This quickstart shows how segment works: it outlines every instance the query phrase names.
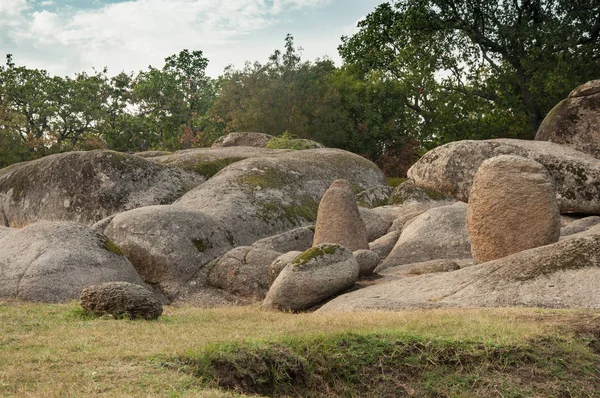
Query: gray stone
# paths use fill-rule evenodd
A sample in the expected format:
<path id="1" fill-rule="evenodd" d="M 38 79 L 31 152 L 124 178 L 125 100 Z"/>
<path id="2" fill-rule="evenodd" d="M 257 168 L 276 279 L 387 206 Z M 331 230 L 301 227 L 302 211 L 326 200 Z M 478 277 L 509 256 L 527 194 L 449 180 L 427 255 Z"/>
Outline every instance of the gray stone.
<path id="1" fill-rule="evenodd" d="M 454 271 L 462 268 L 457 261 L 453 259 L 442 259 L 438 260 L 434 260 L 388 268 L 381 274 L 388 275 L 396 275 L 413 276 L 433 273 Z M 466 261 L 472 262 L 472 258 Z"/>
<path id="2" fill-rule="evenodd" d="M 379 255 L 380 259 L 385 259 L 389 254 L 392 250 L 396 244 L 400 236 L 400 231 L 392 231 L 374 241 L 369 243 L 369 249 L 375 252 Z"/>
<path id="3" fill-rule="evenodd" d="M 530 159 L 509 155 L 502 155 L 484 161 L 476 173 L 470 195 L 467 213 L 467 229 L 470 239 L 473 258 L 478 262 L 484 262 L 500 258 L 524 250 L 557 242 L 560 235 L 560 215 L 552 181 L 546 169 L 540 164 Z"/>
<path id="4" fill-rule="evenodd" d="M 354 257 L 359 266 L 359 276 L 367 276 L 372 275 L 374 270 L 380 263 L 381 259 L 378 253 L 374 251 L 370 250 L 358 250 L 353 253 Z"/>
<path id="5" fill-rule="evenodd" d="M 509 139 L 497 139 L 482 141 L 462 141 L 454 142 L 438 147 L 424 155 L 408 172 L 408 176 L 419 186 L 433 190 L 467 203 L 475 173 L 484 160 L 504 154 L 520 156 L 537 161 L 547 169 L 553 180 L 561 213 L 574 212 L 592 214 L 600 214 L 600 161 L 592 156 L 563 145 L 542 141 L 532 141 Z"/>
<path id="6" fill-rule="evenodd" d="M 454 202 L 454 200 L 434 191 L 416 186 L 411 180 L 407 180 L 396 187 L 389 198 L 389 204 L 391 205 L 420 203 L 427 202 L 435 202 L 439 201 L 448 202 Z"/>
<path id="7" fill-rule="evenodd" d="M 561 237 L 566 237 L 570 235 L 586 231 L 590 228 L 600 223 L 600 216 L 590 216 L 577 220 L 573 221 L 565 226 L 561 228 L 560 233 Z"/>
<path id="8" fill-rule="evenodd" d="M 90 286 L 84 289 L 81 294 L 81 305 L 84 310 L 100 315 L 108 314 L 117 318 L 124 317 L 132 319 L 140 319 L 153 320 L 158 318 L 162 313 L 163 309 L 162 304 L 159 299 L 146 289 L 140 286 L 126 282 L 108 282 L 102 284 Z"/>
<path id="9" fill-rule="evenodd" d="M 391 194 L 394 188 L 386 185 L 384 186 L 376 186 L 360 192 L 356 195 L 357 205 L 361 207 L 368 208 L 373 208 L 381 206 L 387 205 Z"/>
<path id="10" fill-rule="evenodd" d="M 233 248 L 232 239 L 220 223 L 208 215 L 171 206 L 150 206 L 118 214 L 105 229 L 106 235 L 118 245 L 146 282 L 156 286 L 171 300 L 175 298 L 187 282 L 193 279 L 203 285 L 206 280 L 206 264 Z"/>
<path id="11" fill-rule="evenodd" d="M 269 288 L 269 267 L 273 261 L 281 255 L 281 253 L 270 250 L 244 246 L 233 249 L 211 263 L 208 275 L 208 281 L 209 285 L 222 289 L 233 294 L 251 299 L 263 299 Z"/>
<path id="12" fill-rule="evenodd" d="M 573 91 L 568 98 L 556 105 L 547 115 L 542 122 L 537 132 L 535 140 L 552 142 L 568 146 L 600 159 L 600 80 L 594 80 L 583 85 Z"/>
<path id="13" fill-rule="evenodd" d="M 91 285 L 107 282 L 122 281 L 143 285 L 142 280 L 130 262 L 121 253 L 118 247 L 105 236 L 93 231 L 90 227 L 80 224 L 68 222 L 40 222 L 12 232 L 0 239 L 0 298 L 47 302 L 64 302 L 79 298 L 82 289 Z"/>
<path id="14" fill-rule="evenodd" d="M 384 206 L 370 209 L 359 207 L 359 212 L 367 230 L 367 236 L 369 243 L 387 234 L 394 221 L 403 214 L 403 210 L 400 208 L 389 206 Z"/>
<path id="15" fill-rule="evenodd" d="M 440 259 L 469 258 L 471 254 L 471 249 L 468 234 L 466 230 L 466 218 L 467 204 L 459 202 L 453 205 L 437 207 L 429 210 L 416 218 L 410 225 L 405 228 L 392 251 L 378 267 L 377 273 L 389 267 L 431 260 Z"/>
<path id="16" fill-rule="evenodd" d="M 251 147 L 259 147 L 264 148 L 268 142 L 273 136 L 268 134 L 253 132 L 233 132 L 221 137 L 214 142 L 212 146 L 213 148 L 226 147 L 236 147 L 240 146 Z"/>
<path id="17" fill-rule="evenodd" d="M 276 309 L 287 311 L 298 311 L 305 310 L 350 287 L 356 282 L 359 274 L 359 267 L 351 252 L 341 245 L 322 244 L 306 251 L 297 257 L 283 269 L 272 285 L 263 303 L 264 308 Z"/>
<path id="18" fill-rule="evenodd" d="M 314 227 L 299 227 L 286 232 L 259 240 L 252 244 L 252 248 L 259 248 L 284 253 L 292 251 L 304 251 L 312 247 L 314 236 Z"/>
<path id="19" fill-rule="evenodd" d="M 524 251 L 496 260 L 460 269 L 452 272 L 424 275 L 396 280 L 386 283 L 369 287 L 337 297 L 322 307 L 318 312 L 337 311 L 395 310 L 406 308 L 457 307 L 512 307 L 517 306 L 551 308 L 581 308 L 596 309 L 600 308 L 600 232 L 594 233 L 582 233 L 553 244 Z"/>
<path id="20" fill-rule="evenodd" d="M 303 253 L 300 251 L 291 251 L 281 255 L 277 258 L 270 264 L 269 269 L 269 286 L 271 286 L 276 279 L 284 268 L 289 264 L 297 257 Z"/>
<path id="21" fill-rule="evenodd" d="M 202 178 L 177 168 L 160 165 L 140 157 L 111 151 L 89 151 L 87 152 L 71 152 L 52 155 L 28 162 L 16 164 L 0 170 L 0 202 L 5 226 L 19 228 L 41 220 L 54 221 L 74 221 L 90 225 L 110 215 L 139 207 L 173 202 L 189 190 L 202 182 Z"/>
<path id="22" fill-rule="evenodd" d="M 324 243 L 339 244 L 351 251 L 355 251 L 361 249 L 368 249 L 367 231 L 364 223 L 359 213 L 356 203 L 356 198 L 348 181 L 339 179 L 335 181 L 325 193 L 319 205 L 313 245 L 314 246 Z"/>

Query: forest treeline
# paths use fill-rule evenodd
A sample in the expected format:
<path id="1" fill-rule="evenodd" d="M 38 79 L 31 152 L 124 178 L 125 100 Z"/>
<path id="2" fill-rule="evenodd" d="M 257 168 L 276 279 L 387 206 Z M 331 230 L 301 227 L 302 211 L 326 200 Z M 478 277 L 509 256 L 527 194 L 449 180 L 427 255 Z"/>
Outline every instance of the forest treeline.
<path id="1" fill-rule="evenodd" d="M 485 0 L 401 0 L 383 3 L 361 21 L 354 36 L 342 37 L 339 51 L 344 63 L 337 68 L 331 60 L 303 61 L 291 35 L 286 36 L 283 50 L 275 50 L 268 60 L 246 64 L 243 69 L 227 68 L 219 78 L 209 78 L 205 72 L 209 61 L 200 50 L 182 51 L 166 58 L 163 67 L 109 76 L 107 69 L 68 77 L 52 76 L 43 70 L 22 66 L 9 54 L 0 71 L 0 167 L 62 151 L 106 148 L 121 151 L 170 150 L 209 146 L 217 138 L 231 131 L 254 131 L 277 135 L 285 133 L 358 153 L 378 163 L 388 175 L 401 176 L 423 151 L 453 140 L 504 137 L 531 139 L 548 111 L 578 85 L 600 77 L 600 2 L 596 0 L 518 0 L 501 2 Z"/>

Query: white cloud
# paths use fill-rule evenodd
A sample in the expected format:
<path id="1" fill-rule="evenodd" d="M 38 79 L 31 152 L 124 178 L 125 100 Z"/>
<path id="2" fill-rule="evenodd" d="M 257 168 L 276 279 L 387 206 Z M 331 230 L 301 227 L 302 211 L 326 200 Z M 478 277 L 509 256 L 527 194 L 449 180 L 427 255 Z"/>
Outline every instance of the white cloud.
<path id="1" fill-rule="evenodd" d="M 165 57 L 178 52 L 183 48 L 200 49 L 213 61 L 209 54 L 223 55 L 225 48 L 240 48 L 243 37 L 273 25 L 289 10 L 317 8 L 330 4 L 330 0 L 133 0 L 106 5 L 96 9 L 73 11 L 69 14 L 51 12 L 46 10 L 33 12 L 26 0 L 0 0 L 0 52 L 15 53 L 16 63 L 38 68 L 40 58 L 44 60 L 43 67 L 55 74 L 71 74 L 77 71 L 90 71 L 92 67 L 101 68 L 107 65 L 111 74 L 124 70 L 128 72 L 144 69 L 150 64 L 161 67 Z M 258 42 L 256 52 L 262 54 L 273 49 L 270 43 L 259 49 L 262 44 Z M 234 58 L 219 64 L 218 74 L 227 63 L 239 61 Z M 16 48 L 2 49 L 2 40 Z M 7 21 L 12 21 L 13 29 L 5 29 Z"/>

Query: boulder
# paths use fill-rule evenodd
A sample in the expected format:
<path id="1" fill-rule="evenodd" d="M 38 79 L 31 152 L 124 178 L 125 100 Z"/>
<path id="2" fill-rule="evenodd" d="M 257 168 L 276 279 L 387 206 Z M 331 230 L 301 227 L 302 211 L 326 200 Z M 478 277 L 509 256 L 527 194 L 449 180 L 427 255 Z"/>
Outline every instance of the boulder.
<path id="1" fill-rule="evenodd" d="M 5 227 L 0 226 L 0 239 L 1 239 L 5 236 L 15 231 L 16 231 L 16 229 Z"/>
<path id="2" fill-rule="evenodd" d="M 378 253 L 374 251 L 370 250 L 358 250 L 353 253 L 354 257 L 359 266 L 359 276 L 367 276 L 372 275 L 374 270 L 380 263 L 381 259 Z"/>
<path id="3" fill-rule="evenodd" d="M 161 301 L 148 290 L 141 286 L 126 282 L 109 282 L 91 286 L 84 289 L 81 294 L 81 305 L 84 310 L 99 315 L 109 314 L 117 318 L 126 317 L 132 319 L 140 319 L 153 320 L 158 318 L 162 314 L 163 308 Z"/>
<path id="4" fill-rule="evenodd" d="M 395 310 L 407 308 L 456 307 L 511 307 L 518 306 L 552 308 L 581 308 L 596 309 L 600 308 L 600 232 L 594 233 L 583 233 L 553 244 L 527 250 L 485 263 L 475 265 L 451 272 L 425 275 L 395 280 L 390 282 L 372 286 L 340 296 L 321 307 L 319 312 L 338 311 Z"/>
<path id="5" fill-rule="evenodd" d="M 416 186 L 411 180 L 407 180 L 396 187 L 393 191 L 389 199 L 389 205 L 410 204 L 428 202 L 436 202 L 438 201 L 453 202 L 452 199 L 432 190 Z"/>
<path id="6" fill-rule="evenodd" d="M 226 291 L 233 294 L 251 299 L 263 299 L 269 288 L 269 267 L 273 261 L 281 255 L 281 253 L 264 249 L 242 246 L 233 249 L 214 261 L 209 265 L 208 280 L 208 284 Z"/>
<path id="7" fill-rule="evenodd" d="M 375 164 L 357 155 L 337 149 L 317 149 L 311 150 L 286 152 L 274 157 L 249 158 L 235 163 L 227 167 L 209 180 L 186 194 L 172 206 L 205 213 L 222 223 L 231 235 L 236 246 L 249 245 L 262 238 L 275 235 L 294 228 L 315 224 L 319 201 L 332 182 L 339 178 L 344 178 L 359 189 L 364 189 L 385 183 L 385 177 Z"/>
<path id="8" fill-rule="evenodd" d="M 264 148 L 268 142 L 273 136 L 268 134 L 253 132 L 233 132 L 228 134 L 217 139 L 212 145 L 213 148 L 228 147 L 236 147 L 240 146 L 247 147 L 257 147 Z"/>
<path id="9" fill-rule="evenodd" d="M 199 175 L 206 179 L 210 178 L 222 169 L 233 163 L 249 158 L 262 157 L 272 157 L 288 151 L 284 150 L 277 150 L 244 146 L 230 146 L 232 147 L 206 148 L 196 148 L 178 151 L 174 153 L 149 158 L 149 160 L 160 164 L 178 167 L 185 170 Z"/>
<path id="10" fill-rule="evenodd" d="M 376 271 L 379 272 L 389 267 L 440 259 L 467 258 L 471 256 L 471 249 L 468 234 L 466 228 L 466 217 L 467 205 L 460 202 L 452 205 L 436 207 L 427 211 L 419 216 L 408 226 L 402 232 L 396 244 L 391 252 L 380 265 Z"/>
<path id="11" fill-rule="evenodd" d="M 356 282 L 359 274 L 359 267 L 351 252 L 342 246 L 333 244 L 321 244 L 302 253 L 283 269 L 272 285 L 263 303 L 264 308 L 276 309 L 287 311 L 298 311 L 305 310 L 348 288 Z"/>
<path id="12" fill-rule="evenodd" d="M 592 156 L 566 146 L 543 141 L 532 141 L 509 139 L 494 139 L 496 140 L 474 141 L 469 140 L 454 142 L 435 148 L 424 155 L 408 172 L 409 177 L 416 185 L 436 191 L 461 201 L 467 202 L 475 173 L 484 160 L 501 155 L 512 155 L 524 157 L 537 161 L 547 169 L 553 180 L 561 213 L 575 212 L 591 214 L 600 214 L 600 161 Z"/>
<path id="13" fill-rule="evenodd" d="M 403 212 L 394 207 L 384 206 L 370 209 L 361 207 L 358 208 L 360 216 L 364 223 L 367 231 L 367 240 L 370 242 L 379 238 L 386 234 L 396 218 Z"/>
<path id="14" fill-rule="evenodd" d="M 503 155 L 483 161 L 474 178 L 467 211 L 467 229 L 470 238 L 472 255 L 475 261 L 484 262 L 500 258 L 524 250 L 557 242 L 560 235 L 560 214 L 552 181 L 546 169 L 540 164 L 530 159 L 509 155 Z"/>
<path id="15" fill-rule="evenodd" d="M 132 265 L 122 253 L 118 247 L 105 236 L 93 231 L 90 227 L 80 224 L 68 222 L 40 222 L 11 232 L 0 239 L 0 298 L 47 302 L 64 302 L 79 298 L 82 289 L 91 285 L 107 282 L 122 281 L 143 285 L 142 280 Z"/>
<path id="16" fill-rule="evenodd" d="M 573 221 L 565 226 L 561 228 L 560 233 L 561 237 L 566 237 L 578 233 L 583 232 L 596 225 L 600 223 L 600 216 L 588 216 L 590 217 L 585 217 L 581 219 Z"/>
<path id="17" fill-rule="evenodd" d="M 396 244 L 400 236 L 400 231 L 392 231 L 374 241 L 369 243 L 369 250 L 376 252 L 379 255 L 380 259 L 385 259 L 389 254 L 392 250 Z"/>
<path id="18" fill-rule="evenodd" d="M 357 205 L 361 207 L 368 208 L 373 208 L 387 205 L 391 194 L 394 188 L 387 186 L 376 186 L 360 192 L 356 195 Z"/>
<path id="19" fill-rule="evenodd" d="M 559 103 L 546 115 L 539 128 L 535 137 L 536 141 L 547 141 L 568 146 L 600 159 L 600 80 L 593 80 L 577 88 L 564 100 Z"/>
<path id="20" fill-rule="evenodd" d="M 286 253 L 292 251 L 304 251 L 312 247 L 314 236 L 314 227 L 311 226 L 307 227 L 299 227 L 286 232 L 259 240 L 252 244 L 253 248 L 270 250 L 282 253 Z"/>
<path id="21" fill-rule="evenodd" d="M 317 246 L 322 243 L 329 243 L 342 245 L 349 250 L 354 251 L 361 249 L 368 249 L 367 231 L 364 223 L 360 216 L 356 202 L 355 194 L 347 180 L 336 180 L 325 193 L 319 205 L 318 210 L 313 246 Z"/>
<path id="22" fill-rule="evenodd" d="M 173 299 L 178 295 L 185 284 L 193 278 L 198 284 L 204 284 L 206 280 L 206 264 L 233 248 L 233 240 L 220 223 L 208 215 L 171 206 L 150 206 L 122 213 L 114 217 L 105 230 L 106 235 L 118 245 L 146 282 L 157 286 L 169 299 Z"/>
<path id="23" fill-rule="evenodd" d="M 164 151 L 154 150 L 152 151 L 146 151 L 130 153 L 130 154 L 141 157 L 146 158 L 150 158 L 167 155 L 170 155 L 174 152 Z"/>
<path id="24" fill-rule="evenodd" d="M 291 251 L 281 255 L 272 262 L 269 267 L 269 286 L 271 286 L 283 269 L 302 253 L 301 251 Z"/>
<path id="25" fill-rule="evenodd" d="M 87 152 L 71 152 L 51 155 L 33 161 L 16 164 L 0 170 L 0 206 L 4 215 L 0 220 L 6 226 L 19 228 L 41 220 L 54 221 L 73 221 L 90 225 L 110 215 L 143 206 L 171 203 L 183 195 L 188 190 L 201 183 L 204 179 L 177 168 L 160 165 L 140 157 L 111 151 L 91 151 Z"/>

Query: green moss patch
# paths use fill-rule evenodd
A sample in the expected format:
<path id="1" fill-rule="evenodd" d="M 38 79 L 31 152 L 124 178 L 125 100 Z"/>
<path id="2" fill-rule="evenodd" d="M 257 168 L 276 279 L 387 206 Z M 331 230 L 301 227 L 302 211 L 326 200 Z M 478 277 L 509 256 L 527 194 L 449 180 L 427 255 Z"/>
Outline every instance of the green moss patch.
<path id="1" fill-rule="evenodd" d="M 447 339 L 427 339 L 420 336 L 391 331 L 387 333 L 345 333 L 312 337 L 295 337 L 273 342 L 248 342 L 211 345 L 195 354 L 177 358 L 174 363 L 179 364 L 178 369 L 192 373 L 206 385 L 243 393 L 277 397 L 294 396 L 398 397 L 403 396 L 434 397 L 488 397 L 493 396 L 516 397 L 543 396 L 595 396 L 600 385 L 597 370 L 600 365 L 600 358 L 585 341 L 559 337 L 536 338 L 515 345 Z"/>
<path id="2" fill-rule="evenodd" d="M 321 257 L 327 255 L 333 255 L 341 248 L 337 245 L 331 245 L 323 244 L 316 247 L 311 248 L 305 251 L 294 259 L 293 263 L 297 268 L 302 269 L 314 258 Z"/>
<path id="3" fill-rule="evenodd" d="M 105 249 L 115 254 L 122 256 L 123 254 L 119 247 L 109 239 L 107 238 L 105 238 L 103 244 Z"/>
<path id="4" fill-rule="evenodd" d="M 396 187 L 408 179 L 406 178 L 401 178 L 391 177 L 387 177 L 386 180 L 387 180 L 387 184 L 392 187 Z"/>
<path id="5" fill-rule="evenodd" d="M 207 178 L 210 178 L 216 174 L 221 170 L 226 167 L 234 163 L 246 159 L 242 157 L 232 157 L 230 158 L 226 158 L 203 162 L 195 163 L 187 163 L 180 166 L 183 170 L 194 172 L 199 174 Z"/>
<path id="6" fill-rule="evenodd" d="M 212 244 L 208 241 L 204 239 L 200 238 L 196 239 L 193 239 L 192 242 L 199 252 L 204 252 L 212 248 Z"/>

